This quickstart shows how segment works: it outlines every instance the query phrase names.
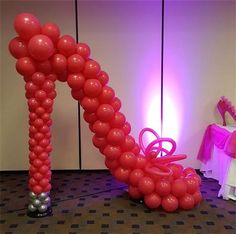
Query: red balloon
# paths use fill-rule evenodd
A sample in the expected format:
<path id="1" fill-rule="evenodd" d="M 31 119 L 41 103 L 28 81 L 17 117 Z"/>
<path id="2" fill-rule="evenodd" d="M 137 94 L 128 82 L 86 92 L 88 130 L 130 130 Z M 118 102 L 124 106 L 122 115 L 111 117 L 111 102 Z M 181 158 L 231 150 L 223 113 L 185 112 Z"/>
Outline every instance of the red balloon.
<path id="1" fill-rule="evenodd" d="M 33 149 L 33 152 L 37 155 L 41 154 L 43 152 L 43 148 L 42 147 L 37 145 L 37 147 L 36 145 Z"/>
<path id="2" fill-rule="evenodd" d="M 186 177 L 188 174 L 196 174 L 196 173 L 195 169 L 191 168 L 192 167 L 188 167 L 184 169 L 183 172 Z"/>
<path id="3" fill-rule="evenodd" d="M 40 128 L 44 125 L 44 121 L 42 119 L 38 118 L 34 121 L 34 124 L 33 124 L 36 128 Z"/>
<path id="4" fill-rule="evenodd" d="M 141 194 L 138 188 L 133 186 L 129 185 L 128 191 L 130 196 L 132 197 L 130 198 L 137 199 L 141 199 L 143 195 Z"/>
<path id="5" fill-rule="evenodd" d="M 54 82 L 50 80 L 46 80 L 43 84 L 42 86 L 42 90 L 43 90 L 47 93 L 51 93 L 49 92 L 54 91 L 55 87 L 55 86 Z"/>
<path id="6" fill-rule="evenodd" d="M 185 210 L 189 210 L 193 208 L 195 204 L 195 200 L 194 200 L 193 196 L 187 193 L 184 196 L 179 199 L 179 207 Z"/>
<path id="7" fill-rule="evenodd" d="M 52 67 L 50 61 L 48 60 L 44 60 L 46 61 L 37 62 L 37 69 L 38 71 L 43 73 L 48 74 L 52 71 Z"/>
<path id="8" fill-rule="evenodd" d="M 156 191 L 159 195 L 163 197 L 164 196 L 166 196 L 170 194 L 171 190 L 171 186 L 170 182 L 166 179 L 159 179 L 158 181 L 157 179 L 156 186 Z"/>
<path id="9" fill-rule="evenodd" d="M 30 152 L 29 157 L 31 161 L 35 160 L 37 157 L 37 155 L 32 152 Z"/>
<path id="10" fill-rule="evenodd" d="M 174 180 L 171 186 L 171 191 L 174 196 L 178 198 L 179 198 L 185 195 L 187 191 L 187 186 L 184 180 L 182 179 L 178 179 Z"/>
<path id="11" fill-rule="evenodd" d="M 40 72 L 35 72 L 32 76 L 32 81 L 35 85 L 40 86 L 43 84 L 46 78 L 44 74 Z"/>
<path id="12" fill-rule="evenodd" d="M 68 75 L 67 71 L 63 72 L 65 73 L 57 74 L 57 79 L 62 82 L 66 82 L 67 81 L 67 77 Z"/>
<path id="13" fill-rule="evenodd" d="M 133 137 L 129 135 L 128 135 L 126 136 L 125 137 L 124 142 L 121 147 L 123 151 L 130 151 L 134 148 L 135 144 L 135 141 Z"/>
<path id="14" fill-rule="evenodd" d="M 37 184 L 38 183 L 34 178 L 30 178 L 29 182 L 30 186 L 33 186 Z"/>
<path id="15" fill-rule="evenodd" d="M 118 160 L 109 160 L 107 157 L 105 160 L 105 164 L 107 168 L 111 169 L 115 169 L 116 168 L 120 165 Z"/>
<path id="16" fill-rule="evenodd" d="M 49 171 L 49 167 L 45 165 L 43 165 L 39 168 L 39 172 L 43 174 L 47 173 Z"/>
<path id="17" fill-rule="evenodd" d="M 150 193 L 152 194 L 146 195 L 144 197 L 144 201 L 147 207 L 152 208 L 150 209 L 155 209 L 159 207 L 161 203 L 161 199 L 159 195 L 155 193 Z"/>
<path id="18" fill-rule="evenodd" d="M 42 139 L 39 143 L 40 146 L 43 147 L 47 147 L 50 143 L 50 141 L 49 140 L 45 138 L 46 139 Z"/>
<path id="19" fill-rule="evenodd" d="M 53 100 L 49 98 L 46 98 L 42 103 L 42 107 L 46 109 L 48 109 L 52 107 L 53 105 Z"/>
<path id="20" fill-rule="evenodd" d="M 115 94 L 114 90 L 110 87 L 108 86 L 104 86 L 102 89 L 101 93 L 99 97 L 100 102 L 103 103 L 110 103 L 113 99 L 115 95 Z"/>
<path id="21" fill-rule="evenodd" d="M 89 60 L 85 62 L 85 64 L 83 72 L 86 78 L 96 78 L 96 77 L 100 70 L 100 66 L 96 61 L 92 60 Z"/>
<path id="22" fill-rule="evenodd" d="M 101 104 L 98 108 L 96 112 L 97 118 L 98 116 L 98 119 L 104 122 L 110 121 L 113 118 L 114 114 L 114 110 L 112 106 L 108 104 Z"/>
<path id="23" fill-rule="evenodd" d="M 95 147 L 103 149 L 104 148 L 108 145 L 107 144 L 106 138 L 103 138 L 97 137 L 95 134 L 92 139 L 92 141 Z"/>
<path id="24" fill-rule="evenodd" d="M 49 93 L 48 94 L 48 98 L 51 98 L 52 100 L 55 99 L 55 98 L 57 94 L 55 90 L 54 90 Z"/>
<path id="25" fill-rule="evenodd" d="M 32 82 L 30 81 L 25 84 L 25 89 L 30 95 L 34 95 L 35 93 L 38 89 L 38 87 Z"/>
<path id="26" fill-rule="evenodd" d="M 193 178 L 189 177 L 188 177 L 184 179 L 187 186 L 187 193 L 192 194 L 196 192 L 199 186 L 198 181 Z"/>
<path id="27" fill-rule="evenodd" d="M 100 122 L 102 121 L 98 120 L 93 124 L 92 128 L 94 133 L 99 137 L 103 137 L 107 135 L 111 128 L 109 124 L 110 123 L 104 122 Z"/>
<path id="28" fill-rule="evenodd" d="M 84 58 L 85 59 L 87 59 L 90 55 L 90 49 L 88 45 L 84 43 L 78 43 L 76 49 L 77 54 L 78 54 Z"/>
<path id="29" fill-rule="evenodd" d="M 202 195 L 200 191 L 197 191 L 193 194 L 192 195 L 194 199 L 194 203 L 195 205 L 199 204 L 202 200 Z"/>
<path id="30" fill-rule="evenodd" d="M 35 140 L 39 141 L 44 138 L 44 135 L 41 133 L 37 132 L 37 134 L 36 132 L 34 136 Z"/>
<path id="31" fill-rule="evenodd" d="M 47 36 L 55 43 L 58 41 L 60 34 L 60 30 L 58 26 L 54 23 L 48 22 L 49 23 L 45 23 L 42 27 L 42 32 L 41 30 L 42 34 L 43 34 Z"/>
<path id="32" fill-rule="evenodd" d="M 97 119 L 97 117 L 95 113 L 90 113 L 84 112 L 83 114 L 84 120 L 88 123 L 93 124 Z"/>
<path id="33" fill-rule="evenodd" d="M 140 155 L 136 157 L 136 164 L 135 168 L 140 168 L 141 169 L 145 167 L 147 163 L 147 161 L 145 157 L 141 155 Z"/>
<path id="34" fill-rule="evenodd" d="M 100 71 L 97 77 L 97 78 L 104 87 L 108 82 L 109 80 L 109 78 L 108 74 L 104 71 Z"/>
<path id="35" fill-rule="evenodd" d="M 37 119 L 37 115 L 36 114 L 31 112 L 30 114 L 29 112 L 29 118 L 30 120 L 34 120 Z"/>
<path id="36" fill-rule="evenodd" d="M 197 174 L 188 174 L 186 178 L 190 177 L 196 180 L 197 181 L 199 186 L 201 185 L 201 177 Z"/>
<path id="37" fill-rule="evenodd" d="M 121 107 L 121 102 L 119 98 L 115 97 L 110 103 L 110 104 L 114 109 L 115 111 L 119 111 Z"/>
<path id="38" fill-rule="evenodd" d="M 115 178 L 120 181 L 123 182 L 127 182 L 129 177 L 130 170 L 122 168 L 123 167 L 117 167 L 119 168 L 115 169 L 114 174 Z"/>
<path id="39" fill-rule="evenodd" d="M 40 186 L 45 187 L 49 184 L 49 180 L 47 178 L 43 178 L 43 179 L 39 181 Z"/>
<path id="40" fill-rule="evenodd" d="M 131 131 L 131 126 L 129 122 L 125 122 L 125 123 L 122 128 L 123 132 L 124 130 L 125 135 L 128 135 Z"/>
<path id="41" fill-rule="evenodd" d="M 35 98 L 39 101 L 43 101 L 47 96 L 46 92 L 42 90 L 39 90 L 35 92 Z"/>
<path id="42" fill-rule="evenodd" d="M 39 106 L 39 107 L 36 108 L 35 113 L 39 116 L 43 115 L 45 113 L 45 109 L 44 108 Z"/>
<path id="43" fill-rule="evenodd" d="M 35 139 L 31 138 L 30 138 L 28 142 L 31 147 L 33 147 L 37 145 L 37 141 Z"/>
<path id="44" fill-rule="evenodd" d="M 40 33 L 41 29 L 39 20 L 33 15 L 28 13 L 23 13 L 17 15 L 14 21 L 14 27 L 16 31 L 20 37 L 27 40 L 31 38 L 33 36 Z"/>
<path id="45" fill-rule="evenodd" d="M 28 101 L 28 105 L 30 110 L 35 110 L 39 105 L 39 104 L 35 98 L 30 98 Z"/>
<path id="46" fill-rule="evenodd" d="M 85 81 L 85 77 L 80 73 L 76 73 L 78 74 L 69 74 L 67 78 L 67 82 L 71 89 L 72 88 L 74 90 L 80 90 L 83 86 Z"/>
<path id="47" fill-rule="evenodd" d="M 61 54 L 56 54 L 51 58 L 51 62 L 52 66 L 54 72 L 58 74 L 61 74 L 65 72 L 67 68 L 67 60 L 65 56 Z"/>
<path id="48" fill-rule="evenodd" d="M 153 181 L 150 177 L 144 177 L 142 178 L 141 178 L 138 184 L 138 187 L 141 192 L 146 195 L 151 194 L 155 189 L 155 185 Z"/>
<path id="49" fill-rule="evenodd" d="M 50 114 L 46 113 L 45 113 L 41 116 L 41 120 L 42 118 L 45 122 L 46 121 L 50 120 Z"/>
<path id="50" fill-rule="evenodd" d="M 49 132 L 50 130 L 48 126 L 46 125 L 42 126 L 39 130 L 41 133 L 45 134 Z"/>
<path id="51" fill-rule="evenodd" d="M 134 186 L 137 186 L 140 180 L 140 179 L 144 177 L 144 173 L 143 170 L 139 169 L 135 169 L 130 173 L 129 180 L 130 184 Z"/>
<path id="52" fill-rule="evenodd" d="M 113 128 L 119 128 L 123 127 L 123 126 L 125 123 L 126 119 L 123 113 L 119 112 L 117 112 L 113 115 L 115 116 L 111 119 L 110 123 Z"/>
<path id="53" fill-rule="evenodd" d="M 131 152 L 124 152 L 120 157 L 119 161 L 122 167 L 125 168 L 133 168 L 135 166 L 136 160 L 136 156 Z"/>
<path id="54" fill-rule="evenodd" d="M 168 164 L 168 168 L 171 169 L 173 174 L 172 175 L 174 178 L 175 179 L 179 178 L 183 173 L 183 169 L 182 165 L 173 163 L 169 163 L 171 164 Z"/>
<path id="55" fill-rule="evenodd" d="M 31 76 L 36 70 L 35 62 L 31 58 L 27 57 L 21 57 L 23 58 L 19 58 L 16 63 L 16 68 L 17 72 L 24 76 Z"/>
<path id="56" fill-rule="evenodd" d="M 53 81 L 54 83 L 57 79 L 57 75 L 55 74 L 49 74 L 47 77 L 47 79 Z"/>
<path id="57" fill-rule="evenodd" d="M 73 54 L 75 55 L 71 55 L 67 60 L 68 67 L 68 71 L 72 73 L 78 73 L 82 71 L 84 67 L 85 63 L 85 61 L 83 57 L 78 54 Z"/>
<path id="58" fill-rule="evenodd" d="M 33 185 L 32 191 L 37 194 L 40 194 L 43 190 L 41 186 L 37 185 L 35 185 L 34 187 Z"/>
<path id="59" fill-rule="evenodd" d="M 162 199 L 162 200 L 161 204 L 164 210 L 168 212 L 172 212 L 175 211 L 178 207 L 178 201 L 176 197 L 171 194 L 170 194 L 166 196 Z"/>
<path id="60" fill-rule="evenodd" d="M 68 35 L 63 35 L 65 36 L 62 36 L 59 40 L 57 44 L 57 46 L 59 53 L 60 53 L 66 56 L 67 57 L 76 53 L 76 42 L 74 38 Z"/>
<path id="61" fill-rule="evenodd" d="M 113 160 L 118 159 L 121 155 L 122 152 L 119 146 L 105 145 L 105 147 L 103 153 L 106 157 L 109 160 Z"/>
<path id="62" fill-rule="evenodd" d="M 91 113 L 95 112 L 97 110 L 99 106 L 99 102 L 97 98 L 90 98 L 85 96 L 82 100 L 81 102 L 81 106 L 83 107 L 86 112 Z"/>
<path id="63" fill-rule="evenodd" d="M 43 61 L 46 60 L 53 55 L 54 51 L 54 46 L 52 40 L 48 37 L 42 34 L 38 34 L 40 35 L 36 35 L 31 38 L 28 44 L 28 50 L 30 55 L 35 59 L 39 61 Z"/>
<path id="64" fill-rule="evenodd" d="M 48 159 L 49 156 L 48 153 L 44 152 L 38 155 L 38 157 L 39 159 L 44 161 L 44 160 Z"/>
<path id="65" fill-rule="evenodd" d="M 25 41 L 19 37 L 14 37 L 16 38 L 13 38 L 10 42 L 8 47 L 10 52 L 14 58 L 15 57 L 17 59 L 28 56 L 28 54 L 27 45 Z"/>
<path id="66" fill-rule="evenodd" d="M 33 162 L 33 165 L 37 168 L 41 167 L 43 164 L 43 162 L 39 159 L 36 158 Z M 35 179 L 37 179 L 36 177 Z M 40 177 L 40 179 L 41 179 L 41 178 Z"/>
<path id="67" fill-rule="evenodd" d="M 136 155 L 138 155 L 140 152 L 140 148 L 138 144 L 136 143 L 132 149 L 132 152 Z"/>
<path id="68" fill-rule="evenodd" d="M 120 145 L 124 142 L 125 136 L 123 131 L 117 128 L 113 128 L 115 129 L 111 129 L 108 134 L 107 137 L 108 144 L 109 142 L 110 144 L 115 146 Z"/>
<path id="69" fill-rule="evenodd" d="M 74 99 L 80 102 L 81 102 L 85 95 L 84 94 L 83 90 L 82 89 L 80 90 L 71 90 L 71 94 Z M 94 112 L 93 114 L 95 115 Z M 89 114 L 91 114 L 90 112 Z M 97 117 L 96 118 L 97 120 Z"/>
<path id="70" fill-rule="evenodd" d="M 101 93 L 102 89 L 101 83 L 98 80 L 94 79 L 89 79 L 85 81 L 84 87 L 83 89 L 86 96 L 91 97 L 96 97 Z"/>

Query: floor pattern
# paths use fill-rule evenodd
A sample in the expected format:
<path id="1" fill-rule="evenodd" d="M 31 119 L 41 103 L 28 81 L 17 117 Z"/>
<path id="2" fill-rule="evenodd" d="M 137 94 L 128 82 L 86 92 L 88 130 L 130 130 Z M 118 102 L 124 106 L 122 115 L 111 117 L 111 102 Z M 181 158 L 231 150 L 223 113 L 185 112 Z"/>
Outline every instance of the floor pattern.
<path id="1" fill-rule="evenodd" d="M 78 233 L 89 234 L 150 234 L 155 233 L 162 234 L 172 234 L 176 233 L 193 234 L 232 234 L 236 232 L 236 202 L 232 201 L 226 201 L 216 197 L 219 186 L 215 180 L 203 178 L 203 182 L 201 188 L 203 194 L 204 200 L 199 206 L 190 211 L 177 210 L 175 213 L 166 213 L 162 209 L 152 210 L 147 209 L 143 204 L 136 203 L 130 199 L 126 191 L 127 187 L 114 179 L 108 171 L 58 171 L 53 173 L 53 188 L 51 196 L 53 203 L 53 216 L 41 218 L 31 218 L 26 215 L 26 211 L 28 195 L 27 182 L 27 172 L 0 172 L 0 187 L 1 196 L 0 203 L 0 234 L 31 234 L 35 233 L 40 234 L 74 234 Z"/>

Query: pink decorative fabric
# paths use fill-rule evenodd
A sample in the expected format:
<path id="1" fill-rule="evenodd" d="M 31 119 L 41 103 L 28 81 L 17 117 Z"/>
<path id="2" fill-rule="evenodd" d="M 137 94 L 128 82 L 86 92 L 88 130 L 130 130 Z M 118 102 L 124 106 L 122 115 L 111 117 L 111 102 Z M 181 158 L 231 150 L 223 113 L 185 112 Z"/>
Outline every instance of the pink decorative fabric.
<path id="1" fill-rule="evenodd" d="M 204 135 L 198 154 L 197 158 L 201 161 L 203 162 L 207 162 L 211 157 L 212 150 L 214 145 L 218 147 L 219 149 L 223 149 L 226 154 L 231 157 L 236 158 L 236 131 L 232 132 L 232 133 L 225 129 L 220 127 L 215 124 L 210 124 L 207 128 Z"/>

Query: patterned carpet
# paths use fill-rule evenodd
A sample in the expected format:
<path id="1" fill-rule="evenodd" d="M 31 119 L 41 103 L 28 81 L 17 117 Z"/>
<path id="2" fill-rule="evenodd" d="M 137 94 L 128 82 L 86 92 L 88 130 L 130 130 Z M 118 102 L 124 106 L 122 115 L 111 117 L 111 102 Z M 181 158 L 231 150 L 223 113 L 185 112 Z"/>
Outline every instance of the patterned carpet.
<path id="1" fill-rule="evenodd" d="M 77 233 L 90 234 L 135 234 L 156 233 L 161 234 L 182 233 L 187 234 L 192 233 L 201 234 L 199 233 L 209 234 L 207 233 L 227 234 L 236 233 L 236 202 L 231 201 L 227 201 L 217 198 L 217 193 L 219 186 L 215 180 L 203 178 L 203 183 L 201 189 L 203 194 L 204 200 L 199 206 L 190 211 L 184 211 L 180 210 L 174 213 L 167 213 L 160 209 L 156 210 L 149 210 L 143 205 L 130 200 L 124 185 L 115 181 L 108 171 L 65 171 L 63 172 L 53 172 L 53 189 L 52 193 L 53 207 L 53 216 L 41 218 L 31 218 L 26 215 L 26 209 L 28 196 L 27 181 L 27 172 L 1 172 L 0 184 L 1 196 L 0 206 L 1 210 L 0 217 L 0 233 L 9 234 L 17 233 L 22 234 L 45 234 L 49 233 L 56 234 L 63 233 L 73 234 Z"/>

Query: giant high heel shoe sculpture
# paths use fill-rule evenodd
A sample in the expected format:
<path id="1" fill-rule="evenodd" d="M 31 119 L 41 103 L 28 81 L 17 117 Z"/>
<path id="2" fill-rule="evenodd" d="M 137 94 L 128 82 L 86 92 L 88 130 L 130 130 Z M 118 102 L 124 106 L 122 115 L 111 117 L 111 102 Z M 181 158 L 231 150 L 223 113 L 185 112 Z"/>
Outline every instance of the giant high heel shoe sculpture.
<path id="1" fill-rule="evenodd" d="M 28 207 L 28 214 L 35 217 L 44 216 L 51 214 L 50 192 L 51 188 L 51 171 L 49 154 L 53 150 L 50 142 L 51 136 L 50 127 L 52 123 L 51 116 L 53 105 L 53 100 L 56 96 L 55 81 L 67 82 L 71 90 L 72 97 L 79 102 L 84 110 L 84 118 L 94 135 L 92 140 L 94 145 L 105 155 L 105 164 L 116 179 L 128 184 L 129 195 L 134 199 L 143 199 L 145 204 L 150 208 L 157 208 L 161 205 L 167 212 L 173 212 L 179 207 L 183 209 L 190 209 L 199 204 L 202 198 L 199 188 L 201 180 L 193 168 L 185 168 L 172 162 L 186 158 L 186 155 L 173 155 L 177 144 L 171 138 L 160 138 L 153 129 L 144 129 L 140 132 L 139 146 L 130 134 L 131 126 L 126 120 L 125 115 L 119 111 L 121 107 L 121 102 L 111 87 L 107 85 L 109 78 L 106 72 L 102 71 L 99 64 L 90 58 L 90 49 L 85 43 L 76 43 L 73 37 L 67 35 L 61 36 L 59 28 L 54 23 L 47 23 L 41 26 L 39 20 L 31 14 L 23 13 L 16 16 L 14 26 L 18 36 L 9 42 L 9 49 L 12 55 L 17 59 L 16 70 L 24 77 L 26 94 L 25 95 L 28 101 L 29 112 L 29 158 L 30 164 L 29 175 L 30 203 Z M 155 135 L 156 139 L 145 148 L 142 139 L 143 134 L 148 131 Z M 163 148 L 163 142 L 171 143 L 171 151 Z M 160 154 L 165 154 L 161 158 Z"/>
<path id="2" fill-rule="evenodd" d="M 222 96 L 217 104 L 217 108 L 222 118 L 223 122 L 223 126 L 224 126 L 228 125 L 226 124 L 226 120 L 225 116 L 226 112 L 228 112 L 232 118 L 236 121 L 236 109 L 233 105 L 226 97 Z"/>

